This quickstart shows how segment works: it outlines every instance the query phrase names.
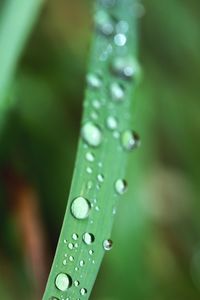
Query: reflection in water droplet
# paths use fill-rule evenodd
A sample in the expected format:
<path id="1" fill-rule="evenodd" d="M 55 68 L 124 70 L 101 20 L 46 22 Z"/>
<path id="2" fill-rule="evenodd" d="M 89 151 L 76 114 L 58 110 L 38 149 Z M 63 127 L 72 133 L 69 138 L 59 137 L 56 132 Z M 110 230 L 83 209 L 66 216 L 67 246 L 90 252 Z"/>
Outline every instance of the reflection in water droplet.
<path id="1" fill-rule="evenodd" d="M 126 36 L 122 33 L 119 33 L 114 36 L 114 41 L 117 46 L 121 46 L 120 47 L 125 45 L 127 40 Z"/>
<path id="2" fill-rule="evenodd" d="M 83 140 L 90 146 L 96 147 L 100 145 L 102 141 L 102 133 L 99 127 L 91 122 L 89 121 L 82 126 L 81 133 Z"/>
<path id="3" fill-rule="evenodd" d="M 108 116 L 106 120 L 106 125 L 108 129 L 113 130 L 117 128 L 118 123 L 116 118 L 112 116 Z"/>
<path id="4" fill-rule="evenodd" d="M 83 241 L 88 245 L 92 244 L 94 242 L 95 238 L 95 236 L 91 233 L 86 232 L 86 233 L 83 234 Z"/>
<path id="5" fill-rule="evenodd" d="M 108 251 L 112 249 L 113 244 L 112 240 L 108 239 L 103 241 L 103 246 L 104 250 Z"/>
<path id="6" fill-rule="evenodd" d="M 88 217 L 91 207 L 89 201 L 85 198 L 80 196 L 76 198 L 75 198 L 72 203 L 71 206 L 71 212 L 73 216 L 77 219 L 84 219 Z"/>
<path id="7" fill-rule="evenodd" d="M 124 194 L 124 193 L 127 189 L 127 182 L 123 179 L 118 179 L 115 183 L 115 188 L 116 192 L 120 195 Z"/>
<path id="8" fill-rule="evenodd" d="M 102 84 L 102 81 L 100 77 L 99 76 L 99 75 L 92 74 L 88 74 L 87 77 L 87 81 L 88 85 L 92 88 L 100 88 Z"/>
<path id="9" fill-rule="evenodd" d="M 80 293 L 81 295 L 85 295 L 87 293 L 87 289 L 83 288 L 81 288 Z"/>
<path id="10" fill-rule="evenodd" d="M 124 100 L 124 88 L 119 83 L 113 82 L 110 87 L 110 91 L 111 95 L 113 101 L 120 102 Z"/>
<path id="11" fill-rule="evenodd" d="M 124 149 L 130 151 L 140 146 L 141 142 L 140 141 L 139 135 L 135 132 L 131 130 L 125 130 L 121 135 L 121 142 Z"/>
<path id="12" fill-rule="evenodd" d="M 71 285 L 71 283 L 72 281 L 70 276 L 64 273 L 59 273 L 56 278 L 55 283 L 56 287 L 61 291 L 66 291 Z"/>

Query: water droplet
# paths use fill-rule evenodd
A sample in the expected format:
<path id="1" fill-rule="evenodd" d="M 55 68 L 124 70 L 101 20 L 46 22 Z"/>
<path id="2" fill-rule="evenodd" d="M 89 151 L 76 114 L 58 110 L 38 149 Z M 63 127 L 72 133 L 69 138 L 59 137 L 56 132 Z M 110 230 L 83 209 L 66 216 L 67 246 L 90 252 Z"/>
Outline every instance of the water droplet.
<path id="1" fill-rule="evenodd" d="M 80 285 L 80 283 L 77 279 L 76 281 L 75 279 L 74 284 L 76 287 Z"/>
<path id="2" fill-rule="evenodd" d="M 127 189 L 127 182 L 123 179 L 119 179 L 117 180 L 116 180 L 115 184 L 115 188 L 116 192 L 120 195 L 124 194 L 124 193 Z"/>
<path id="3" fill-rule="evenodd" d="M 121 46 L 120 47 L 125 45 L 127 40 L 126 35 L 122 33 L 119 33 L 114 36 L 114 41 L 117 46 Z"/>
<path id="4" fill-rule="evenodd" d="M 58 298 L 54 297 L 50 297 L 49 300 L 60 300 Z"/>
<path id="5" fill-rule="evenodd" d="M 102 81 L 99 75 L 92 74 L 88 74 L 87 77 L 87 82 L 90 87 L 95 88 L 100 88 L 102 84 Z"/>
<path id="6" fill-rule="evenodd" d="M 113 101 L 120 102 L 124 100 L 124 88 L 119 83 L 113 82 L 110 87 L 110 91 L 111 95 Z"/>
<path id="7" fill-rule="evenodd" d="M 97 30 L 101 33 L 106 36 L 109 36 L 113 34 L 114 30 L 113 22 L 112 21 L 109 16 L 105 11 L 101 10 L 99 10 L 95 15 L 95 21 Z"/>
<path id="8" fill-rule="evenodd" d="M 96 125 L 89 121 L 90 122 L 85 123 L 82 127 L 81 131 L 82 135 L 82 137 L 86 143 L 90 146 L 96 147 L 100 145 L 102 141 L 102 132 L 100 128 Z"/>
<path id="9" fill-rule="evenodd" d="M 117 33 L 127 33 L 129 29 L 129 24 L 125 21 L 122 20 L 117 23 L 116 28 Z"/>
<path id="10" fill-rule="evenodd" d="M 117 139 L 120 137 L 120 133 L 118 131 L 114 131 L 113 133 L 113 137 Z"/>
<path id="11" fill-rule="evenodd" d="M 101 169 L 103 166 L 102 162 L 98 162 L 98 165 Z"/>
<path id="12" fill-rule="evenodd" d="M 131 130 L 125 130 L 121 135 L 121 142 L 124 149 L 130 151 L 140 146 L 140 140 L 139 135 L 135 132 Z"/>
<path id="13" fill-rule="evenodd" d="M 100 109 L 101 105 L 101 102 L 100 104 L 99 100 L 96 99 L 92 101 L 92 104 L 93 108 L 98 109 Z"/>
<path id="14" fill-rule="evenodd" d="M 87 189 L 90 190 L 92 188 L 93 184 L 93 182 L 91 180 L 87 182 Z"/>
<path id="15" fill-rule="evenodd" d="M 97 112 L 93 111 L 90 113 L 90 115 L 93 120 L 97 120 L 98 119 L 98 115 Z"/>
<path id="16" fill-rule="evenodd" d="M 72 239 L 75 240 L 79 239 L 78 238 L 78 234 L 74 233 L 72 235 Z"/>
<path id="17" fill-rule="evenodd" d="M 95 209 L 96 211 L 100 211 L 100 210 L 99 206 L 96 206 Z"/>
<path id="18" fill-rule="evenodd" d="M 74 247 L 75 246 L 71 243 L 70 244 L 69 242 L 68 247 L 71 251 Z"/>
<path id="19" fill-rule="evenodd" d="M 67 264 L 67 260 L 65 258 L 63 261 L 63 265 L 66 265 Z"/>
<path id="20" fill-rule="evenodd" d="M 80 293 L 83 297 L 87 292 L 87 289 L 83 288 L 81 288 Z"/>
<path id="21" fill-rule="evenodd" d="M 94 251 L 90 249 L 89 252 L 90 255 L 93 255 L 94 253 Z"/>
<path id="22" fill-rule="evenodd" d="M 87 166 L 86 170 L 88 174 L 92 174 L 92 168 L 88 167 Z"/>
<path id="23" fill-rule="evenodd" d="M 69 256 L 69 261 L 73 262 L 74 261 L 74 257 L 73 256 Z"/>
<path id="24" fill-rule="evenodd" d="M 59 273 L 56 278 L 55 283 L 56 286 L 60 291 L 64 291 L 63 292 L 67 290 L 71 285 L 72 280 L 70 276 L 64 273 Z"/>
<path id="25" fill-rule="evenodd" d="M 103 241 L 103 246 L 104 250 L 108 251 L 112 249 L 113 243 L 111 239 L 107 239 Z"/>
<path id="26" fill-rule="evenodd" d="M 82 267 L 85 265 L 85 261 L 83 260 L 81 260 L 79 264 L 81 268 Z"/>
<path id="27" fill-rule="evenodd" d="M 71 206 L 71 212 L 73 216 L 77 219 L 84 219 L 88 217 L 91 207 L 89 201 L 85 198 L 80 196 L 76 198 L 75 198 L 72 203 Z"/>
<path id="28" fill-rule="evenodd" d="M 86 232 L 86 233 L 83 234 L 83 241 L 88 245 L 92 244 L 94 242 L 95 238 L 95 236 L 91 233 Z"/>
<path id="29" fill-rule="evenodd" d="M 78 243 L 75 243 L 74 247 L 77 248 L 78 248 Z"/>
<path id="30" fill-rule="evenodd" d="M 134 75 L 135 76 L 140 73 L 140 67 L 138 63 L 135 58 L 128 56 L 130 57 L 117 57 L 113 60 L 112 65 L 111 67 L 114 74 L 116 74 L 116 75 L 126 79 L 132 79 Z"/>
<path id="31" fill-rule="evenodd" d="M 98 174 L 97 177 L 98 181 L 102 183 L 103 183 L 104 179 L 104 175 L 102 174 Z"/>
<path id="32" fill-rule="evenodd" d="M 106 120 L 106 125 L 108 129 L 113 130 L 117 128 L 118 123 L 116 118 L 112 116 L 108 116 Z"/>

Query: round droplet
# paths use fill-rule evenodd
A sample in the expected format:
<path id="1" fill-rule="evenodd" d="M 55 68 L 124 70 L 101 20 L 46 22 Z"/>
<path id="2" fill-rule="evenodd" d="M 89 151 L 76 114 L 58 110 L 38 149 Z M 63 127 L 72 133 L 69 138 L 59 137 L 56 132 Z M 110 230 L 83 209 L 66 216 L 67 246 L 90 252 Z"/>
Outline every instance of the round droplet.
<path id="1" fill-rule="evenodd" d="M 79 239 L 78 238 L 78 234 L 74 233 L 72 235 L 72 239 L 75 240 Z"/>
<path id="2" fill-rule="evenodd" d="M 82 135 L 83 140 L 90 146 L 96 147 L 100 145 L 102 141 L 102 132 L 100 128 L 96 125 L 89 121 L 90 122 L 85 123 L 82 127 L 81 133 Z"/>
<path id="3" fill-rule="evenodd" d="M 82 267 L 85 265 L 85 261 L 83 260 L 81 260 L 79 264 L 81 268 Z"/>
<path id="4" fill-rule="evenodd" d="M 116 29 L 117 33 L 127 33 L 129 29 L 129 25 L 128 22 L 122 20 L 118 22 L 116 26 Z"/>
<path id="5" fill-rule="evenodd" d="M 71 251 L 74 247 L 75 246 L 71 243 L 70 244 L 69 242 L 68 247 Z"/>
<path id="6" fill-rule="evenodd" d="M 87 77 L 87 82 L 90 87 L 95 88 L 100 88 L 102 84 L 102 81 L 99 75 L 92 74 L 88 74 Z"/>
<path id="7" fill-rule="evenodd" d="M 126 35 L 122 33 L 119 33 L 114 36 L 114 41 L 117 46 L 121 46 L 120 47 L 125 45 L 127 40 Z"/>
<path id="8" fill-rule="evenodd" d="M 67 264 L 67 260 L 65 258 L 63 261 L 63 265 L 66 265 Z"/>
<path id="9" fill-rule="evenodd" d="M 80 283 L 77 279 L 76 281 L 75 279 L 74 284 L 76 287 L 80 285 Z"/>
<path id="10" fill-rule="evenodd" d="M 104 250 L 108 251 L 112 249 L 113 244 L 112 240 L 108 239 L 107 239 L 103 241 L 103 246 Z"/>
<path id="11" fill-rule="evenodd" d="M 86 232 L 86 233 L 83 234 L 83 241 L 88 245 L 92 244 L 94 242 L 95 238 L 95 236 L 91 233 Z"/>
<path id="12" fill-rule="evenodd" d="M 116 118 L 112 116 L 108 116 L 106 120 L 106 124 L 107 128 L 111 130 L 115 130 L 117 127 L 118 123 Z"/>
<path id="13" fill-rule="evenodd" d="M 103 183 L 104 179 L 104 175 L 103 174 L 99 174 L 98 173 L 97 178 L 100 183 Z"/>
<path id="14" fill-rule="evenodd" d="M 87 289 L 83 288 L 81 288 L 80 293 L 83 297 L 87 292 Z"/>
<path id="15" fill-rule="evenodd" d="M 69 256 L 69 261 L 73 262 L 74 261 L 74 257 L 73 256 Z"/>
<path id="16" fill-rule="evenodd" d="M 120 195 L 124 194 L 127 189 L 127 182 L 123 179 L 118 179 L 115 183 L 115 188 L 116 192 Z"/>
<path id="17" fill-rule="evenodd" d="M 88 167 L 87 166 L 86 170 L 88 174 L 92 174 L 92 168 Z"/>
<path id="18" fill-rule="evenodd" d="M 114 31 L 114 27 L 112 21 L 109 16 L 105 11 L 101 10 L 99 10 L 95 15 L 95 21 L 97 30 L 101 33 L 106 36 L 108 36 L 112 35 Z"/>
<path id="19" fill-rule="evenodd" d="M 121 135 L 121 142 L 124 149 L 130 151 L 140 146 L 140 140 L 139 136 L 135 131 L 129 130 L 125 130 Z"/>
<path id="20" fill-rule="evenodd" d="M 132 79 L 132 78 L 140 73 L 140 68 L 138 62 L 132 57 L 117 57 L 113 60 L 111 68 L 113 73 L 116 75 L 125 79 Z"/>
<path id="21" fill-rule="evenodd" d="M 93 255 L 94 253 L 94 251 L 90 249 L 89 252 L 90 255 Z"/>
<path id="22" fill-rule="evenodd" d="M 110 89 L 111 96 L 113 101 L 120 102 L 124 100 L 124 88 L 118 83 L 115 82 L 111 84 Z"/>
<path id="23" fill-rule="evenodd" d="M 76 198 L 75 198 L 72 203 L 71 206 L 71 212 L 73 216 L 77 219 L 84 219 L 88 217 L 91 207 L 89 201 L 85 198 L 80 196 Z"/>
<path id="24" fill-rule="evenodd" d="M 71 286 L 71 283 L 72 281 L 70 276 L 64 273 L 59 273 L 56 278 L 55 283 L 56 286 L 59 290 L 64 292 L 65 291 Z"/>

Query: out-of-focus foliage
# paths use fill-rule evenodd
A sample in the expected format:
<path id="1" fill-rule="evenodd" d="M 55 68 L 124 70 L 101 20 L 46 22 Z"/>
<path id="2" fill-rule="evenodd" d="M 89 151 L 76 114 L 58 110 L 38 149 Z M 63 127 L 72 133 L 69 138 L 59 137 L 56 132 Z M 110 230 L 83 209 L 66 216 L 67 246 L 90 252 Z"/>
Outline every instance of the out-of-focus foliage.
<path id="1" fill-rule="evenodd" d="M 199 139 L 200 125 L 199 83 L 200 77 L 200 2 L 196 0 L 170 0 L 166 1 L 152 0 L 144 0 L 145 16 L 139 20 L 140 28 L 140 60 L 143 71 L 143 80 L 137 92 L 137 103 L 134 109 L 135 119 L 134 128 L 141 133 L 142 148 L 131 156 L 127 173 L 129 189 L 121 204 L 116 220 L 113 237 L 114 245 L 112 252 L 107 255 L 91 298 L 107 300 L 136 299 L 163 300 L 168 299 L 197 300 L 200 296 L 200 259 L 199 210 L 200 182 L 199 163 L 200 143 Z M 54 1 L 50 0 L 45 5 L 34 31 L 21 59 L 11 90 L 16 103 L 9 112 L 1 135 L 0 154 L 0 217 L 1 223 L 0 244 L 0 276 L 3 280 L 0 286 L 0 294 L 3 300 L 18 299 L 36 299 L 43 288 L 52 259 L 63 217 L 72 173 L 81 115 L 84 84 L 91 33 L 91 1 Z M 38 268 L 34 267 L 39 260 Z"/>

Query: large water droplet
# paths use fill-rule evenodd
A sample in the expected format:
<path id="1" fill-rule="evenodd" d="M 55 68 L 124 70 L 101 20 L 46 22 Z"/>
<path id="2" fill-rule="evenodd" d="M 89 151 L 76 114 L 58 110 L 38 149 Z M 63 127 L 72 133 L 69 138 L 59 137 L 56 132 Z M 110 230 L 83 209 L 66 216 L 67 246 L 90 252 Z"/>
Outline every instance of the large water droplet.
<path id="1" fill-rule="evenodd" d="M 81 288 L 80 293 L 83 297 L 87 292 L 87 289 L 83 288 Z"/>
<path id="2" fill-rule="evenodd" d="M 110 90 L 111 96 L 113 101 L 120 102 L 124 100 L 124 90 L 123 86 L 116 82 L 113 82 L 110 86 Z"/>
<path id="3" fill-rule="evenodd" d="M 124 194 L 127 189 L 127 182 L 123 179 L 120 179 L 116 180 L 115 184 L 115 188 L 116 192 L 120 195 Z"/>
<path id="4" fill-rule="evenodd" d="M 125 45 L 127 40 L 126 35 L 122 33 L 119 33 L 114 36 L 114 41 L 116 45 L 121 47 Z"/>
<path id="5" fill-rule="evenodd" d="M 111 130 L 115 130 L 117 127 L 118 123 L 116 118 L 112 116 L 108 116 L 106 120 L 106 124 L 107 128 Z"/>
<path id="6" fill-rule="evenodd" d="M 85 198 L 80 196 L 76 198 L 75 198 L 72 203 L 71 206 L 71 212 L 73 216 L 77 219 L 84 219 L 88 217 L 91 207 L 89 201 Z"/>
<path id="7" fill-rule="evenodd" d="M 89 121 L 90 122 L 85 123 L 82 127 L 81 131 L 82 137 L 86 143 L 90 146 L 96 147 L 100 145 L 102 141 L 102 132 L 100 128 L 96 125 Z"/>
<path id="8" fill-rule="evenodd" d="M 104 250 L 108 251 L 112 249 L 113 243 L 111 239 L 107 239 L 103 241 L 103 246 Z"/>
<path id="9" fill-rule="evenodd" d="M 95 236 L 91 233 L 86 232 L 86 233 L 83 234 L 83 241 L 88 245 L 92 244 L 94 242 L 95 238 Z"/>
<path id="10" fill-rule="evenodd" d="M 59 273 L 56 278 L 55 283 L 56 286 L 59 290 L 64 292 L 65 291 L 71 286 L 72 280 L 70 276 L 64 273 Z"/>
<path id="11" fill-rule="evenodd" d="M 113 60 L 112 65 L 112 70 L 115 75 L 116 73 L 116 75 L 126 79 L 130 79 L 137 75 L 140 71 L 140 68 L 138 62 L 132 57 L 117 57 Z"/>
<path id="12" fill-rule="evenodd" d="M 91 74 L 91 73 L 87 75 L 87 81 L 88 85 L 92 88 L 100 88 L 102 84 L 102 80 L 99 75 L 93 74 Z"/>
<path id="13" fill-rule="evenodd" d="M 124 149 L 130 151 L 140 146 L 140 140 L 139 136 L 135 131 L 129 130 L 125 130 L 121 135 L 121 142 Z"/>

